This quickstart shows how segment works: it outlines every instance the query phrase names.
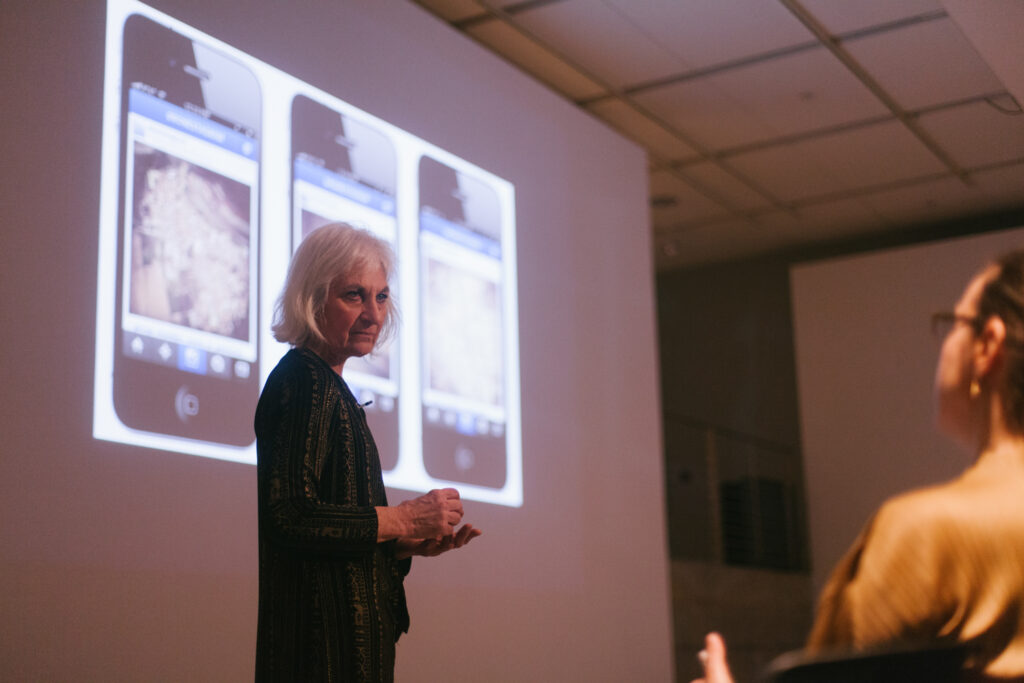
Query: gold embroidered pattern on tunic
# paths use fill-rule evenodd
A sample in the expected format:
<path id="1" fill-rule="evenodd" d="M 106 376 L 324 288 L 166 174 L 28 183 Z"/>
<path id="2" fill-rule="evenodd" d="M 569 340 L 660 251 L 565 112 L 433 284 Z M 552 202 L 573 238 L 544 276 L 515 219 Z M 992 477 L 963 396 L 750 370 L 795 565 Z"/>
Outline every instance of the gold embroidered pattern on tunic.
<path id="1" fill-rule="evenodd" d="M 317 355 L 305 349 L 292 349 L 282 359 L 266 382 L 256 413 L 259 538 L 259 603 L 256 681 L 392 681 L 396 638 L 409 627 L 403 582 L 411 562 L 394 558 L 394 543 L 377 543 L 376 506 L 387 505 L 378 455 L 363 412 L 342 379 Z"/>

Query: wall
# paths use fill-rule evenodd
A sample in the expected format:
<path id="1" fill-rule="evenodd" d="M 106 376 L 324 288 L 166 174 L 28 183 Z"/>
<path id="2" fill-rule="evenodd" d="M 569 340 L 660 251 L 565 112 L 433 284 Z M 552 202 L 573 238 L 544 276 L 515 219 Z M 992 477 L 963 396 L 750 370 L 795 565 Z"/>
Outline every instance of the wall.
<path id="1" fill-rule="evenodd" d="M 796 570 L 784 571 L 724 564 L 717 484 L 723 479 L 744 475 L 746 467 L 789 482 L 798 501 L 803 494 L 787 261 L 783 259 L 763 259 L 659 274 L 658 281 L 658 312 L 665 436 L 666 472 L 678 680 L 687 682 L 699 674 L 696 657 L 707 631 L 715 629 L 727 638 L 732 669 L 738 680 L 756 680 L 773 657 L 801 646 L 811 625 L 812 598 L 806 566 L 804 520 L 799 514 L 794 535 Z"/>

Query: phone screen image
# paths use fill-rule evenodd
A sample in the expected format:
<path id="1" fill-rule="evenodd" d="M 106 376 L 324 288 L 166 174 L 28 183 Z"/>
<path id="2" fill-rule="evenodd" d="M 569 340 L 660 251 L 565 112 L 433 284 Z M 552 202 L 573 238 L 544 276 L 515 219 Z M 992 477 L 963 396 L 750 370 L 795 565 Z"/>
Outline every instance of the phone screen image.
<path id="1" fill-rule="evenodd" d="M 297 95 L 292 102 L 291 122 L 292 142 L 292 235 L 293 250 L 313 229 L 330 222 L 343 221 L 372 232 L 397 250 L 397 224 L 396 201 L 397 161 L 394 145 L 387 135 L 370 124 L 336 110 L 304 95 Z M 399 364 L 397 339 L 390 339 L 368 356 L 346 360 L 343 376 L 365 411 L 379 453 L 382 470 L 394 470 L 399 458 Z M 397 272 L 389 283 L 393 295 L 397 295 Z"/>
<path id="2" fill-rule="evenodd" d="M 257 459 L 253 419 L 262 384 L 288 347 L 272 337 L 274 303 L 285 282 L 291 254 L 311 231 L 328 222 L 345 222 L 373 233 L 393 247 L 395 266 L 388 283 L 401 318 L 393 336 L 365 357 L 347 359 L 342 375 L 363 408 L 378 449 L 385 486 L 418 492 L 455 484 L 465 498 L 512 506 L 523 505 L 517 297 L 515 191 L 510 182 L 146 4 L 135 0 L 107 0 L 97 277 L 93 437 L 125 445 L 253 464 Z"/>
<path id="3" fill-rule="evenodd" d="M 118 418 L 129 429 L 243 447 L 254 441 L 251 417 L 258 395 L 258 266 L 260 123 L 260 91 L 255 75 L 237 60 L 137 13 L 125 19 L 123 45 L 117 276 L 113 344 L 113 403 Z"/>
<path id="4" fill-rule="evenodd" d="M 424 155 L 419 164 L 420 207 L 419 213 L 421 369 L 423 464 L 428 474 L 435 479 L 501 489 L 506 480 L 507 380 L 505 373 L 505 315 L 501 213 L 498 194 L 486 181 L 456 170 Z"/>

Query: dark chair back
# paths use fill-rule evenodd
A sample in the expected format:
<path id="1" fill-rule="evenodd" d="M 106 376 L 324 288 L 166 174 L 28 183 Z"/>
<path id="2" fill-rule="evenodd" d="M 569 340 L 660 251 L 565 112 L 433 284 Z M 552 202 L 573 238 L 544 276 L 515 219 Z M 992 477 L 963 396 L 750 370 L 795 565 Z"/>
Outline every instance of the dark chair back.
<path id="1" fill-rule="evenodd" d="M 886 650 L 811 656 L 798 652 L 784 654 L 775 660 L 768 668 L 764 679 L 770 683 L 904 683 L 916 681 L 926 681 L 930 683 L 961 683 L 970 679 L 964 668 L 967 652 L 966 647 L 960 644 L 942 645 L 928 644 L 921 646 L 910 646 Z"/>

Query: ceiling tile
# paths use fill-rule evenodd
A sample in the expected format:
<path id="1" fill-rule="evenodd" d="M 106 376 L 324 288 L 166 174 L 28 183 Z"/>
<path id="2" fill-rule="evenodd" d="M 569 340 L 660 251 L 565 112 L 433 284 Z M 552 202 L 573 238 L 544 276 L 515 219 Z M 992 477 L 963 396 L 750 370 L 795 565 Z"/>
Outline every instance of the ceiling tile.
<path id="1" fill-rule="evenodd" d="M 471 27 L 467 33 L 505 58 L 556 90 L 572 99 L 583 99 L 601 95 L 606 93 L 603 87 L 567 65 L 550 52 L 503 22 L 489 21 Z"/>
<path id="2" fill-rule="evenodd" d="M 918 120 L 923 129 L 962 166 L 969 168 L 1024 158 L 1024 115 L 1018 109 L 1015 114 L 1008 114 L 997 107 L 1013 106 L 1013 101 L 1006 98 L 989 103 L 984 101 L 924 114 Z"/>
<path id="3" fill-rule="evenodd" d="M 660 45 L 624 17 L 616 7 L 593 0 L 564 0 L 514 14 L 514 20 L 549 44 L 556 45 L 561 53 L 593 74 L 615 87 L 621 87 L 635 82 L 658 78 L 690 68 L 676 56 Z"/>
<path id="4" fill-rule="evenodd" d="M 651 196 L 654 197 L 665 195 L 672 195 L 674 196 L 684 188 L 689 189 L 689 186 L 674 173 L 666 169 L 657 169 L 651 168 L 649 176 L 649 191 Z"/>
<path id="5" fill-rule="evenodd" d="M 934 222 L 941 219 L 966 215 L 976 208 L 980 201 L 984 202 L 989 200 L 980 190 L 968 186 L 956 177 L 945 177 L 929 182 L 915 184 L 874 193 L 863 198 L 864 203 L 870 206 L 882 216 L 890 226 L 905 224 L 920 224 Z"/>
<path id="6" fill-rule="evenodd" d="M 729 162 L 749 177 L 759 179 L 766 189 L 786 202 L 875 186 L 902 180 L 943 173 L 948 170 L 899 122 L 891 121 L 809 140 L 782 147 L 773 147 L 731 157 Z"/>
<path id="7" fill-rule="evenodd" d="M 665 161 L 690 158 L 698 154 L 695 150 L 678 137 L 625 102 L 618 99 L 605 99 L 587 107 L 593 114 L 606 121 L 631 139 L 651 150 L 652 156 Z"/>
<path id="8" fill-rule="evenodd" d="M 484 11 L 476 0 L 414 0 L 414 2 L 448 22 L 453 22 L 481 15 Z"/>
<path id="9" fill-rule="evenodd" d="M 991 93 L 1002 92 L 1006 89 L 952 21 L 948 18 L 918 24 L 846 42 L 842 45 L 904 109 L 913 110 Z"/>
<path id="10" fill-rule="evenodd" d="M 882 104 L 829 53 L 822 49 L 795 54 L 748 68 L 727 72 L 713 79 L 716 84 L 724 89 L 758 116 L 765 125 L 781 135 L 821 129 L 887 114 Z"/>
<path id="11" fill-rule="evenodd" d="M 775 137 L 774 131 L 767 127 L 758 117 L 756 113 L 747 109 L 742 102 L 736 99 L 709 79 L 699 79 L 641 93 L 632 97 L 639 104 L 708 148 L 721 149 L 747 142 Z"/>
<path id="12" fill-rule="evenodd" d="M 656 203 L 651 209 L 652 223 L 655 231 L 674 231 L 680 225 L 710 220 L 732 215 L 729 209 L 696 189 L 677 174 L 668 170 L 661 170 L 650 173 L 650 196 L 654 199 L 664 200 L 670 198 L 675 202 L 670 206 L 660 206 Z"/>
<path id="13" fill-rule="evenodd" d="M 723 149 L 808 131 L 824 129 L 857 121 L 886 115 L 889 111 L 840 62 L 824 49 L 819 48 L 636 94 L 634 99 L 712 148 Z"/>
<path id="14" fill-rule="evenodd" d="M 983 194 L 988 197 L 989 201 L 981 204 L 979 208 L 983 207 L 992 210 L 1004 210 L 1013 209 L 1024 210 L 1024 162 L 973 173 L 972 179 L 977 189 Z"/>
<path id="15" fill-rule="evenodd" d="M 686 228 L 673 233 L 658 236 L 655 241 L 656 248 L 655 259 L 659 268 L 665 269 L 729 259 L 737 259 L 768 251 L 786 249 L 831 241 L 869 232 L 878 232 L 886 226 L 872 210 L 859 201 L 850 199 L 803 208 L 797 212 L 779 211 L 768 213 L 753 220 L 733 219 Z"/>
<path id="16" fill-rule="evenodd" d="M 871 27 L 890 23 L 911 17 L 943 10 L 939 0 L 802 0 L 803 6 L 813 15 L 834 35 L 838 35 Z"/>
<path id="17" fill-rule="evenodd" d="M 728 201 L 729 205 L 743 211 L 753 210 L 773 205 L 773 197 L 767 197 L 762 193 L 757 191 L 718 164 L 711 162 L 702 162 L 685 166 L 684 171 L 703 186 L 711 189 L 719 196 Z"/>
<path id="18" fill-rule="evenodd" d="M 840 239 L 867 232 L 877 232 L 885 227 L 883 220 L 873 209 L 859 198 L 855 197 L 819 203 L 802 207 L 793 212 L 783 211 L 773 211 L 758 217 L 759 224 L 765 229 L 779 233 L 779 238 L 788 246 L 818 243 Z"/>
<path id="19" fill-rule="evenodd" d="M 679 58 L 680 63 L 696 69 L 814 41 L 813 35 L 780 3 L 747 0 L 651 0 L 604 0 L 613 6 L 651 40 Z"/>

